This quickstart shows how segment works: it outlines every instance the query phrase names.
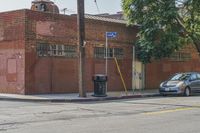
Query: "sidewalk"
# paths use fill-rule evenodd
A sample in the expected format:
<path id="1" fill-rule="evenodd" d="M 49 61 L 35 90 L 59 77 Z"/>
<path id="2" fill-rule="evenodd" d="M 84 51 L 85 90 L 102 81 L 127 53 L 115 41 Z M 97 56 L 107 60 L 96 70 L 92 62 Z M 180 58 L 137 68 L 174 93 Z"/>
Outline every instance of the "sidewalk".
<path id="1" fill-rule="evenodd" d="M 158 90 L 135 90 L 134 94 L 133 91 L 129 91 L 127 95 L 126 94 L 125 92 L 107 92 L 107 96 L 105 97 L 97 97 L 91 96 L 94 94 L 92 93 L 87 93 L 87 97 L 85 98 L 81 97 L 80 98 L 78 93 L 62 94 L 50 94 L 32 95 L 28 95 L 10 94 L 6 94 L 0 93 L 0 100 L 12 101 L 16 101 L 33 102 L 79 102 L 96 101 L 112 100 L 123 99 L 137 98 L 152 97 L 159 96 Z"/>

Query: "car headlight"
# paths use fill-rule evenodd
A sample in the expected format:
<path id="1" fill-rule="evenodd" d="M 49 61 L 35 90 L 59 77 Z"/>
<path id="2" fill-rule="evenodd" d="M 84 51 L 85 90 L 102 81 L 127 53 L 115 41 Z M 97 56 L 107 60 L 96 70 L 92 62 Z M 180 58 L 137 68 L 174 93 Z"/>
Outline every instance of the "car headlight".
<path id="1" fill-rule="evenodd" d="M 182 81 L 178 83 L 177 83 L 176 87 L 178 87 L 182 88 L 184 86 L 184 82 Z"/>

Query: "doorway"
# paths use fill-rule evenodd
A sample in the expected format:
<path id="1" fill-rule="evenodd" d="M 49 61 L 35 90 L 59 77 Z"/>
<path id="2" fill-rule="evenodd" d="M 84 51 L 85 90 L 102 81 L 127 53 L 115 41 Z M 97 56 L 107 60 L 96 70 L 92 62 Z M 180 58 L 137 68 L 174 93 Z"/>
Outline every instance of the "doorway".
<path id="1" fill-rule="evenodd" d="M 144 83 L 145 79 L 144 66 L 144 64 L 143 63 L 139 61 L 135 61 L 134 63 L 133 61 L 133 75 L 132 80 L 133 78 L 132 83 L 132 88 L 135 89 L 144 89 L 145 87 Z"/>

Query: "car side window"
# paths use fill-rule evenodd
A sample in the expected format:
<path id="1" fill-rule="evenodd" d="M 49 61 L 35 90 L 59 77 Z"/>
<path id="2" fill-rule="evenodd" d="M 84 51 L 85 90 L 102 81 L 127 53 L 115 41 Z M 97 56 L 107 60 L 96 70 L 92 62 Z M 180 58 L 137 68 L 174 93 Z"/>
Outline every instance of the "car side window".
<path id="1" fill-rule="evenodd" d="M 193 81 L 197 79 L 197 78 L 196 74 L 192 74 L 190 80 Z"/>
<path id="2" fill-rule="evenodd" d="M 200 80 L 200 74 L 197 74 L 197 79 Z"/>

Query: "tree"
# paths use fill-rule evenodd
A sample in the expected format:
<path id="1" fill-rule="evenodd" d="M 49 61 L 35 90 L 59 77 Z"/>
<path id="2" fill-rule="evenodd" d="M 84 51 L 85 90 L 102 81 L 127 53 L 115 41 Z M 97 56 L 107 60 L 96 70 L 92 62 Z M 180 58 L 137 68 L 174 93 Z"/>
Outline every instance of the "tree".
<path id="1" fill-rule="evenodd" d="M 174 52 L 179 50 L 187 44 L 194 44 L 199 52 L 200 52 L 200 10 L 200 0 L 122 0 L 122 6 L 126 17 L 128 21 L 128 24 L 132 25 L 137 24 L 139 25 L 138 41 L 136 42 L 137 54 L 139 59 L 144 63 L 148 63 L 152 61 L 152 59 L 159 59 L 163 58 L 168 57 Z"/>

